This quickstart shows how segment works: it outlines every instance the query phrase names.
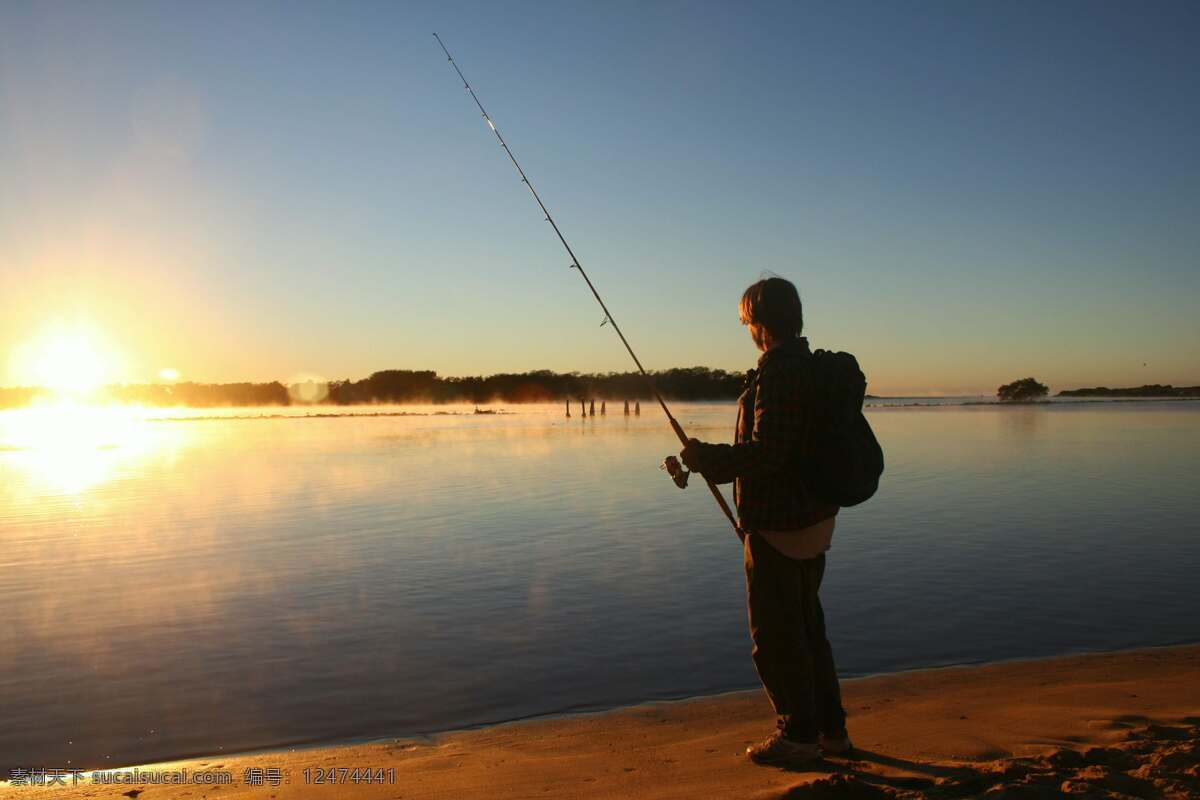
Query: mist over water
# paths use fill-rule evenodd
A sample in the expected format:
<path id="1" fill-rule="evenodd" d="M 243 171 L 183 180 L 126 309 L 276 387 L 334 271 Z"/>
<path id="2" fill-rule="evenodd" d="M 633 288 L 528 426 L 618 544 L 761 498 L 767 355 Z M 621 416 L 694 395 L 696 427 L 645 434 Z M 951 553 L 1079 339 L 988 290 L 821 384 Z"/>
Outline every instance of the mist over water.
<path id="1" fill-rule="evenodd" d="M 242 409 L 195 419 L 149 420 L 118 415 L 68 423 L 0 411 L 0 652 L 7 656 L 0 678 L 0 766 L 91 767 L 294 743 L 421 733 L 524 717 L 758 686 L 749 655 L 740 546 L 702 485 L 680 492 L 656 465 L 680 447 L 658 411 L 647 402 L 640 417 L 626 417 L 610 402 L 608 416 L 564 419 L 562 406 L 512 406 L 509 414 L 475 415 L 470 407 L 397 409 L 411 415 L 319 418 L 259 417 Z M 843 675 L 1200 640 L 1200 599 L 1193 588 L 1200 561 L 1196 490 L 1200 482 L 1200 401 L 868 408 L 888 462 L 880 493 L 866 505 L 840 513 L 822 593 L 832 643 Z M 721 403 L 680 405 L 675 412 L 691 436 L 730 441 L 736 408 Z"/>

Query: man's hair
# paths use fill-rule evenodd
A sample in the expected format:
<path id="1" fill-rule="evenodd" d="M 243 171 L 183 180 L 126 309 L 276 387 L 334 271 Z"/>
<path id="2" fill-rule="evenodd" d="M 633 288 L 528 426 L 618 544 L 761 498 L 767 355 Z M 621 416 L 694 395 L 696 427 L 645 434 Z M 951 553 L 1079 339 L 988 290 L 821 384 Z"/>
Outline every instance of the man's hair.
<path id="1" fill-rule="evenodd" d="M 803 327 L 802 305 L 797 289 L 790 281 L 778 276 L 772 276 L 758 281 L 746 289 L 739 304 L 739 317 L 743 324 L 754 324 L 763 328 L 776 340 L 785 340 L 799 336 Z"/>

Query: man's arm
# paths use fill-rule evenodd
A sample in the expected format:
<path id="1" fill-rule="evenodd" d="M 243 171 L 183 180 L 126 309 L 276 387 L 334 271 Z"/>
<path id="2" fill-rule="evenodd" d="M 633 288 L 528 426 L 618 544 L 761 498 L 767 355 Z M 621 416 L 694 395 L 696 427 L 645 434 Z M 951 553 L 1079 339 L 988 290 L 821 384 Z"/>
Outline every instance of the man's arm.
<path id="1" fill-rule="evenodd" d="M 800 387 L 794 370 L 765 371 L 760 377 L 755 402 L 752 440 L 744 443 L 730 444 L 712 444 L 692 440 L 680 455 L 686 466 L 716 483 L 728 483 L 736 478 L 754 474 L 764 474 L 780 470 L 793 459 L 801 441 L 804 426 Z"/>

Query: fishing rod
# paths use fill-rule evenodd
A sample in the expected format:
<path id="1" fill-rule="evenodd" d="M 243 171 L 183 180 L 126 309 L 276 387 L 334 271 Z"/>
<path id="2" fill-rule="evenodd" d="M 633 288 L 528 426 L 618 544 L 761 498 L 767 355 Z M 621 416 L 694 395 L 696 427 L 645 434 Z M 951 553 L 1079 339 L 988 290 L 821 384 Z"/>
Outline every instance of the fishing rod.
<path id="1" fill-rule="evenodd" d="M 495 124 L 438 34 L 434 31 L 433 35 L 492 131 L 527 187 L 571 259 L 569 267 L 578 271 L 604 312 L 605 317 L 601 325 L 610 324 L 619 337 L 664 413 L 681 443 L 686 447 L 689 440 L 680 424 L 672 414 L 657 388 L 653 379 L 645 369 L 619 327 L 544 203 L 528 178 Z M 740 540 L 746 535 L 739 526 L 724 496 L 713 482 L 705 478 L 706 484 Z M 682 488 L 686 486 L 688 473 L 684 471 L 675 457 L 669 457 L 662 467 L 669 472 L 673 480 Z"/>

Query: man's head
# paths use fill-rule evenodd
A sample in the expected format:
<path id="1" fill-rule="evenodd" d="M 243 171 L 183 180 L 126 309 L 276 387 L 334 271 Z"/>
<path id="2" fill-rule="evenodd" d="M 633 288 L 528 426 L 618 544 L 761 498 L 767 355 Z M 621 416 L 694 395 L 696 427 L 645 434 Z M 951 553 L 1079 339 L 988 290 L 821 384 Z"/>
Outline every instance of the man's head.
<path id="1" fill-rule="evenodd" d="M 748 326 L 755 344 L 764 351 L 775 344 L 799 337 L 803 327 L 802 305 L 796 287 L 789 281 L 778 276 L 761 279 L 746 289 L 739 304 L 739 317 L 742 323 Z"/>

